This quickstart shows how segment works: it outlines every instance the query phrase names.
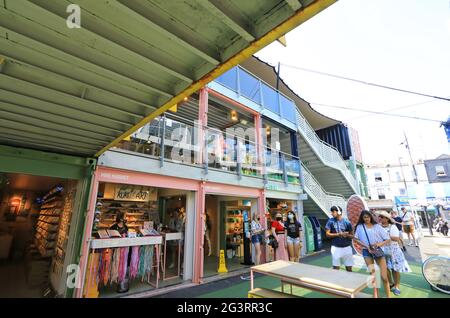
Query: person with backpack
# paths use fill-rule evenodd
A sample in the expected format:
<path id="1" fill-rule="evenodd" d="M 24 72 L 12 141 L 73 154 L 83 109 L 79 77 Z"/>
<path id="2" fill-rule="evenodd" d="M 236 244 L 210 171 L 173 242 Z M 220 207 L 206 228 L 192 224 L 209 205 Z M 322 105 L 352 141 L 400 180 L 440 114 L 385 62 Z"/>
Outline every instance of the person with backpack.
<path id="1" fill-rule="evenodd" d="M 403 241 L 402 220 L 403 219 L 399 216 L 397 211 L 393 210 L 391 213 L 392 218 L 394 221 L 395 226 L 398 228 L 399 234 L 399 244 L 401 249 L 405 252 L 406 252 L 406 248 Z"/>
<path id="2" fill-rule="evenodd" d="M 390 288 L 387 271 L 386 259 L 382 247 L 390 243 L 390 237 L 386 232 L 376 221 L 372 213 L 366 210 L 363 210 L 360 215 L 359 219 L 355 228 L 354 240 L 363 247 L 362 254 L 365 262 L 372 275 L 375 275 L 375 270 L 374 263 L 376 262 L 380 270 L 380 274 L 381 278 L 387 298 L 390 298 Z"/>
<path id="3" fill-rule="evenodd" d="M 342 209 L 335 206 L 332 206 L 330 210 L 333 217 L 329 219 L 325 227 L 326 231 L 326 236 L 332 239 L 331 246 L 332 263 L 333 269 L 339 270 L 342 262 L 348 272 L 352 272 L 353 260 L 352 242 L 353 234 L 353 229 L 349 220 L 342 215 Z"/>
<path id="4" fill-rule="evenodd" d="M 408 264 L 401 249 L 399 245 L 399 232 L 397 226 L 395 226 L 395 220 L 391 217 L 389 213 L 385 211 L 379 211 L 378 216 L 379 220 L 383 228 L 389 236 L 391 241 L 389 244 L 384 245 L 383 250 L 385 254 L 388 272 L 388 277 L 391 283 L 392 281 L 391 275 L 393 278 L 393 283 L 390 284 L 391 290 L 396 296 L 400 295 L 400 273 L 409 271 Z"/>
<path id="5" fill-rule="evenodd" d="M 448 231 L 449 229 L 448 222 L 444 222 L 444 223 L 441 228 L 441 232 L 444 236 L 448 236 Z"/>

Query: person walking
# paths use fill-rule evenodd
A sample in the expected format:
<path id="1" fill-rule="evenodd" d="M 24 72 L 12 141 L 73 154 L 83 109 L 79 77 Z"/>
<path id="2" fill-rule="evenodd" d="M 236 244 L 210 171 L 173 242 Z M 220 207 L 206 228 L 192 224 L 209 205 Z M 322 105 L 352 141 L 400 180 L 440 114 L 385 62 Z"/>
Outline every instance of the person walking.
<path id="1" fill-rule="evenodd" d="M 390 238 L 384 229 L 376 222 L 372 213 L 366 210 L 363 210 L 360 215 L 359 219 L 355 228 L 354 240 L 363 247 L 362 252 L 364 260 L 372 275 L 374 276 L 375 274 L 374 262 L 376 262 L 380 270 L 380 274 L 381 278 L 387 298 L 390 298 L 390 289 L 387 271 L 386 259 L 384 253 L 381 249 L 383 246 L 390 243 Z"/>
<path id="2" fill-rule="evenodd" d="M 448 236 L 448 231 L 449 229 L 448 222 L 445 221 L 441 228 L 441 231 L 444 236 Z"/>
<path id="3" fill-rule="evenodd" d="M 251 241 L 255 248 L 255 265 L 259 265 L 260 263 L 261 249 L 261 245 L 263 242 L 263 234 L 265 231 L 260 222 L 260 218 L 259 214 L 255 213 L 254 212 L 252 216 L 251 229 Z"/>
<path id="4" fill-rule="evenodd" d="M 385 245 L 383 249 L 385 254 L 391 291 L 397 296 L 399 296 L 401 292 L 400 289 L 400 273 L 409 271 L 408 264 L 401 249 L 399 245 L 399 232 L 394 219 L 385 211 L 381 211 L 377 213 L 382 227 L 390 237 L 391 242 Z"/>
<path id="5" fill-rule="evenodd" d="M 285 234 L 286 236 L 289 259 L 292 262 L 299 262 L 300 256 L 300 251 L 302 243 L 301 236 L 302 238 L 302 228 L 301 224 L 297 220 L 295 213 L 293 211 L 289 211 L 287 215 L 287 219 L 288 219 L 285 223 L 285 227 L 286 231 Z"/>
<path id="6" fill-rule="evenodd" d="M 391 215 L 395 223 L 394 223 L 397 228 L 399 232 L 399 244 L 401 249 L 405 252 L 406 252 L 406 248 L 403 241 L 402 221 L 402 218 L 399 216 L 397 211 L 395 210 L 394 209 L 391 213 Z"/>
<path id="7" fill-rule="evenodd" d="M 340 269 L 341 264 L 342 262 L 348 272 L 352 272 L 353 260 L 353 252 L 351 247 L 353 235 L 353 229 L 349 220 L 342 215 L 342 209 L 335 206 L 332 206 L 330 210 L 333 217 L 329 219 L 325 227 L 326 231 L 326 236 L 332 239 L 331 246 L 332 263 L 333 269 Z"/>
<path id="8" fill-rule="evenodd" d="M 407 211 L 405 207 L 401 207 L 401 216 L 403 224 L 403 231 L 408 235 L 408 239 L 409 241 L 408 246 L 414 246 L 418 247 L 414 233 L 414 217 L 412 213 Z M 412 240 L 411 242 L 411 238 L 412 236 Z"/>
<path id="9" fill-rule="evenodd" d="M 278 245 L 275 249 L 275 260 L 284 260 L 288 261 L 289 259 L 287 251 L 287 243 L 286 239 L 284 223 L 282 222 L 283 218 L 281 213 L 277 213 L 275 219 L 276 220 L 272 222 L 271 229 L 272 234 L 275 238 L 278 243 Z"/>

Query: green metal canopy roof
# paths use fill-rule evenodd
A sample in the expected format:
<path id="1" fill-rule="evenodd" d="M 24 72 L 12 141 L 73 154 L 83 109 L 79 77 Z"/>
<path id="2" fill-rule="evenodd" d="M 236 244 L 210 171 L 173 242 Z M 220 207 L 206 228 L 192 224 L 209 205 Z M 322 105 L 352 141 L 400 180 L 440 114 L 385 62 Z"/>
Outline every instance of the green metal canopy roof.
<path id="1" fill-rule="evenodd" d="M 275 0 L 253 1 L 229 0 L 0 0 L 0 144 L 4 144 L 83 156 L 97 156 L 213 79 L 338 0 Z M 67 8 L 71 4 L 78 4 L 81 9 L 81 28 L 68 28 L 65 22 L 72 12 Z"/>

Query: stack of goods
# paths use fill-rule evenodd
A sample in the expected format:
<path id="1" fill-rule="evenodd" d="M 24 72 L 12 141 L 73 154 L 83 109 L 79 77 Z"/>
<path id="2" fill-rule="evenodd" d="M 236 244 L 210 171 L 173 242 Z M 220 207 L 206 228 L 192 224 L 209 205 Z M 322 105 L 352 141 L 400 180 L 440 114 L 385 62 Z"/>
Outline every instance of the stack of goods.
<path id="1" fill-rule="evenodd" d="M 63 190 L 63 186 L 56 186 L 44 197 L 44 201 L 42 205 L 36 227 L 35 242 L 36 247 L 39 251 L 42 257 L 50 257 L 54 255 L 55 247 L 61 212 L 63 211 L 64 206 L 64 202 L 61 194 Z"/>
<path id="2" fill-rule="evenodd" d="M 115 222 L 117 214 L 124 214 L 125 216 L 127 226 L 131 232 L 138 232 L 138 230 L 144 227 L 144 222 L 152 221 L 157 222 L 159 221 L 159 213 L 158 206 L 156 201 L 142 202 L 132 202 L 113 200 L 99 198 L 99 200 L 96 205 L 95 217 L 94 221 L 93 232 L 94 235 L 98 230 L 109 229 Z"/>
<path id="3" fill-rule="evenodd" d="M 56 250 L 54 260 L 53 271 L 59 275 L 61 275 L 63 271 L 65 257 L 65 253 L 69 234 L 70 223 L 70 219 L 71 219 L 76 190 L 72 188 L 65 196 L 64 201 L 64 205 L 63 210 L 61 214 L 59 227 L 58 234 L 56 242 Z"/>

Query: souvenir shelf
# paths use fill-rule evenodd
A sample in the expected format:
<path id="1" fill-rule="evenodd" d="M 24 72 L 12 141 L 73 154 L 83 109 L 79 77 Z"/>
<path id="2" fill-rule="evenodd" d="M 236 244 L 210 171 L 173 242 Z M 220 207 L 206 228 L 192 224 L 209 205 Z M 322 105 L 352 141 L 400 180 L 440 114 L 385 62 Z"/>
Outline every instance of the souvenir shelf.
<path id="1" fill-rule="evenodd" d="M 44 201 L 41 207 L 36 226 L 36 230 L 34 242 L 42 257 L 53 257 L 56 244 L 56 240 L 60 219 L 60 215 L 64 207 L 64 201 L 61 195 L 63 188 L 60 186 L 56 186 L 46 195 L 44 197 Z"/>
<path id="2" fill-rule="evenodd" d="M 54 272 L 58 273 L 62 273 L 64 265 L 65 255 L 69 234 L 70 225 L 70 221 L 72 216 L 73 207 L 75 196 L 75 191 L 76 190 L 72 189 L 67 192 L 64 198 L 64 204 L 63 209 L 60 216 L 58 233 L 56 241 L 56 248 L 54 256 L 54 261 L 53 268 Z"/>
<path id="3" fill-rule="evenodd" d="M 158 201 L 140 202 L 126 201 L 98 198 L 96 209 L 94 233 L 100 229 L 109 229 L 115 222 L 116 215 L 120 212 L 124 213 L 128 228 L 134 230 L 144 226 L 144 222 L 150 221 L 154 221 L 158 222 L 159 218 Z"/>

